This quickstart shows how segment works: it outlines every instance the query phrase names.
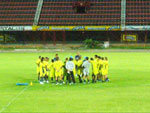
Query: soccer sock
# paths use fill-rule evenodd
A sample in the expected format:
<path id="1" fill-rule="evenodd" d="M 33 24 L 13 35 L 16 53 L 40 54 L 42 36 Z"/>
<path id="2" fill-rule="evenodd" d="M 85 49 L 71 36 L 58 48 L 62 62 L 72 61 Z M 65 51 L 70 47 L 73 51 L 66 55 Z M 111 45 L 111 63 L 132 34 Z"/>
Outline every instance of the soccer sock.
<path id="1" fill-rule="evenodd" d="M 51 81 L 53 81 L 53 77 L 51 77 Z"/>
<path id="2" fill-rule="evenodd" d="M 44 78 L 46 82 L 46 74 L 44 77 Z"/>
<path id="3" fill-rule="evenodd" d="M 46 76 L 46 80 L 48 81 L 48 76 Z"/>
<path id="4" fill-rule="evenodd" d="M 94 83 L 94 74 L 92 74 L 92 83 Z"/>
<path id="5" fill-rule="evenodd" d="M 42 76 L 40 81 L 43 82 L 43 78 Z"/>
<path id="6" fill-rule="evenodd" d="M 62 80 L 64 80 L 64 76 L 63 75 Z"/>
<path id="7" fill-rule="evenodd" d="M 109 81 L 109 80 L 108 76 L 105 80 L 105 81 Z"/>
<path id="8" fill-rule="evenodd" d="M 82 83 L 82 81 L 80 75 L 78 75 L 79 77 L 79 82 Z"/>
<path id="9" fill-rule="evenodd" d="M 93 75 L 94 77 L 93 78 L 95 83 L 97 81 L 94 79 L 96 79 L 95 75 Z"/>
<path id="10" fill-rule="evenodd" d="M 94 79 L 92 79 L 92 83 L 94 83 Z"/>

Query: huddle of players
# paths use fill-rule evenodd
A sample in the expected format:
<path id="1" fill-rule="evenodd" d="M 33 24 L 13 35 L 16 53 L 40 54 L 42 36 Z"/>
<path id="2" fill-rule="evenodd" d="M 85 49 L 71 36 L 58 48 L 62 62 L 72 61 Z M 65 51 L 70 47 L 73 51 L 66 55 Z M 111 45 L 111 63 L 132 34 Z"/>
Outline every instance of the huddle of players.
<path id="1" fill-rule="evenodd" d="M 38 80 L 40 81 L 40 84 L 44 84 L 44 82 L 50 83 L 49 82 L 50 79 L 53 83 L 54 78 L 56 81 L 56 85 L 60 84 L 61 85 L 65 83 L 64 81 L 66 78 L 66 83 L 73 84 L 75 84 L 76 83 L 75 76 L 79 78 L 79 82 L 85 84 L 86 82 L 90 83 L 90 66 L 92 66 L 92 83 L 96 83 L 96 81 L 106 82 L 109 81 L 108 76 L 108 61 L 107 57 L 101 57 L 97 55 L 94 56 L 94 58 L 85 57 L 83 61 L 82 58 L 78 53 L 75 57 L 75 59 L 73 59 L 73 57 L 66 58 L 64 62 L 61 61 L 58 55 L 59 54 L 56 54 L 54 59 L 51 60 L 49 64 L 49 58 L 47 57 L 43 57 L 39 56 L 38 60 L 36 61 L 37 67 Z"/>

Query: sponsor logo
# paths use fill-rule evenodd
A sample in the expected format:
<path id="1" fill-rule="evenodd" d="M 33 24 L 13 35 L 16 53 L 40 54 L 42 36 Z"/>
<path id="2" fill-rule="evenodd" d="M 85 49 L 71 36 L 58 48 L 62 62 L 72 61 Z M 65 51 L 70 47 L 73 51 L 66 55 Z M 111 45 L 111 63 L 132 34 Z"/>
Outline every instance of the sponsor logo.
<path id="1" fill-rule="evenodd" d="M 48 30 L 49 30 L 49 26 L 41 26 L 43 27 L 39 27 L 38 26 L 37 31 Z"/>
<path id="2" fill-rule="evenodd" d="M 85 26 L 75 26 L 77 27 L 73 27 L 72 30 L 74 31 L 85 30 Z"/>

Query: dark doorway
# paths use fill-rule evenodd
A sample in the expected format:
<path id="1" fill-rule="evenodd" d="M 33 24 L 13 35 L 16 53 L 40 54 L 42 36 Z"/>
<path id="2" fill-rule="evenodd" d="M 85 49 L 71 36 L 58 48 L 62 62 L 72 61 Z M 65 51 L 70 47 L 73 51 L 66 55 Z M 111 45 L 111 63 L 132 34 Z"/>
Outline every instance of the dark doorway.
<path id="1" fill-rule="evenodd" d="M 82 6 L 84 7 L 78 6 L 77 9 L 77 13 L 86 13 L 86 7 Z"/>

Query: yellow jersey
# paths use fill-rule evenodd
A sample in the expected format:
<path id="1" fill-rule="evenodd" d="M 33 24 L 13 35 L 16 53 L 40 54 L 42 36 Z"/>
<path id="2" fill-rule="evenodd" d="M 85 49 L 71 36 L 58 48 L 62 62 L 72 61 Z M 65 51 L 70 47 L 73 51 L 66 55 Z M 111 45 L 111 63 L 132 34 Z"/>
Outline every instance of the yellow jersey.
<path id="1" fill-rule="evenodd" d="M 94 75 L 97 75 L 98 73 L 98 65 L 96 60 L 91 60 L 90 62 L 92 65 L 92 71 Z"/>
<path id="2" fill-rule="evenodd" d="M 54 67 L 56 71 L 59 71 L 63 65 L 63 62 L 61 61 L 55 61 L 54 63 Z"/>
<path id="3" fill-rule="evenodd" d="M 40 71 L 40 65 L 41 59 L 39 59 L 36 61 L 37 67 L 37 72 L 39 75 Z"/>
<path id="4" fill-rule="evenodd" d="M 54 62 L 52 62 L 48 65 L 48 69 L 50 70 L 50 77 L 54 77 L 54 73 L 55 71 L 54 66 Z"/>
<path id="5" fill-rule="evenodd" d="M 36 62 L 37 65 L 39 65 L 41 61 L 41 59 L 38 59 Z"/>

